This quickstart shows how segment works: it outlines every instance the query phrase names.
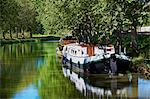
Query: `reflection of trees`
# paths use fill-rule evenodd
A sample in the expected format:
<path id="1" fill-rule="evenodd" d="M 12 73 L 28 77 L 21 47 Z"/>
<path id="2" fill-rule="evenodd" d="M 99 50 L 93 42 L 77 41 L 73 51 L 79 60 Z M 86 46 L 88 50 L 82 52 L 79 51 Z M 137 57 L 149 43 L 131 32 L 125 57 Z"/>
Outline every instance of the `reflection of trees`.
<path id="1" fill-rule="evenodd" d="M 58 63 L 56 63 L 56 52 L 55 54 L 56 42 L 54 45 L 52 44 L 48 46 L 44 46 L 44 48 L 47 48 L 48 53 L 49 53 L 47 57 L 45 57 L 45 66 L 42 66 L 39 70 L 39 74 L 38 76 L 40 80 L 40 84 L 38 88 L 40 97 L 42 99 L 59 99 L 59 98 L 63 99 L 80 98 L 82 97 L 80 93 L 75 89 L 76 88 L 72 86 L 69 80 L 63 76 L 60 64 Z"/>
<path id="2" fill-rule="evenodd" d="M 0 53 L 0 67 L 1 71 L 0 78 L 0 97 L 3 98 L 10 98 L 12 94 L 18 90 L 22 89 L 24 87 L 28 84 L 32 82 L 34 82 L 33 81 L 35 77 L 34 77 L 36 73 L 35 61 L 38 56 L 40 56 L 40 53 L 38 52 L 39 48 L 41 51 L 42 45 L 42 43 L 39 47 L 37 44 L 24 43 L 26 44 L 21 44 L 5 45 L 0 48 L 1 52 Z"/>

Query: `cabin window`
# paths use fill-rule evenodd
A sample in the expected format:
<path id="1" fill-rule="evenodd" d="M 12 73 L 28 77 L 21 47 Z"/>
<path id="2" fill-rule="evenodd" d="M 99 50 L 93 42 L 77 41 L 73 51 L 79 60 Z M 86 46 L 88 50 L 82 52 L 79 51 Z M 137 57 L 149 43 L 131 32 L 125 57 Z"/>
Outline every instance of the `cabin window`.
<path id="1" fill-rule="evenodd" d="M 107 49 L 107 51 L 111 51 L 111 49 Z"/>
<path id="2" fill-rule="evenodd" d="M 68 52 L 69 54 L 71 51 L 69 47 Z"/>
<path id="3" fill-rule="evenodd" d="M 84 54 L 83 50 L 82 52 L 82 56 Z"/>
<path id="4" fill-rule="evenodd" d="M 75 51 L 75 55 L 77 52 L 78 51 Z"/>
<path id="5" fill-rule="evenodd" d="M 66 46 L 66 50 L 67 52 L 67 48 Z"/>

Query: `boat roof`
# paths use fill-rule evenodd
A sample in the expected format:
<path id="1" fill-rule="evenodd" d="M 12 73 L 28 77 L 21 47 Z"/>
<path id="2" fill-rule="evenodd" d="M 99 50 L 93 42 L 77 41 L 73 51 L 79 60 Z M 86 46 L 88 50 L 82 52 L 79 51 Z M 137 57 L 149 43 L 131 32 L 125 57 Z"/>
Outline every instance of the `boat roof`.
<path id="1" fill-rule="evenodd" d="M 67 46 L 74 46 L 78 47 L 76 46 L 80 47 L 78 46 L 83 47 L 98 47 L 98 45 L 94 45 L 82 43 L 81 44 L 77 43 L 71 43 L 66 45 Z M 111 44 L 109 45 L 103 45 L 101 46 L 113 47 L 113 45 Z"/>
<path id="2" fill-rule="evenodd" d="M 65 37 L 61 39 L 63 40 L 77 40 L 76 37 L 72 36 L 65 36 Z"/>
<path id="3" fill-rule="evenodd" d="M 71 44 L 67 44 L 66 46 L 70 46 L 79 47 L 84 47 L 95 46 L 93 45 L 85 44 L 73 43 L 69 43 Z"/>

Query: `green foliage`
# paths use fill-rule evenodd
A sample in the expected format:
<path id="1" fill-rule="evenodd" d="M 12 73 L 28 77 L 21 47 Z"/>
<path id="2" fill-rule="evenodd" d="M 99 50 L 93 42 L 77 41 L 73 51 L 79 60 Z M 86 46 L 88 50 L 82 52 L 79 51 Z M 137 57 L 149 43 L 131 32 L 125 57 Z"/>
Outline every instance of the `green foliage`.
<path id="1" fill-rule="evenodd" d="M 137 57 L 134 57 L 132 60 L 132 61 L 135 66 L 140 67 L 141 65 L 144 61 L 144 57 L 141 55 Z"/>
<path id="2" fill-rule="evenodd" d="M 120 39 L 122 39 L 120 33 L 124 31 L 132 30 L 133 28 L 133 31 L 131 31 L 132 37 L 132 41 L 135 45 L 136 43 L 136 27 L 138 26 L 147 25 L 149 21 L 148 15 L 149 15 L 147 7 L 146 2 L 141 2 L 138 0 L 93 0 L 95 1 L 87 0 L 81 0 L 83 1 L 75 0 L 22 0 L 1 0 L 1 4 L 0 5 L 2 9 L 0 9 L 0 16 L 1 14 L 0 20 L 1 24 L 0 25 L 1 33 L 3 33 L 3 38 L 5 38 L 5 35 L 9 33 L 12 38 L 12 33 L 16 33 L 17 38 L 18 37 L 18 33 L 22 33 L 22 34 L 24 38 L 24 32 L 29 32 L 31 37 L 33 33 L 37 33 L 44 34 L 44 32 L 47 34 L 56 34 L 71 33 L 77 37 L 80 42 L 90 43 L 94 44 L 98 43 L 98 39 L 100 36 L 99 31 L 106 32 L 111 32 L 116 33 L 117 37 Z"/>
<path id="3" fill-rule="evenodd" d="M 31 24 L 31 28 L 30 32 L 33 34 L 42 34 L 43 36 L 44 32 L 44 29 L 42 24 L 36 21 L 35 20 L 32 26 Z"/>
<path id="4" fill-rule="evenodd" d="M 148 17 L 148 13 L 147 8 L 144 8 L 145 2 L 141 2 L 137 0 L 104 0 L 100 2 L 94 7 L 95 13 L 97 15 L 101 18 L 99 18 L 99 23 L 101 23 L 101 28 L 105 30 L 106 31 L 120 30 L 121 28 L 121 32 L 124 29 L 128 29 L 132 26 L 141 26 L 145 23 L 147 22 Z"/>
<path id="5" fill-rule="evenodd" d="M 125 41 L 124 43 L 125 45 L 129 45 L 129 42 L 126 42 L 126 37 L 124 40 L 122 37 L 122 32 L 126 32 L 131 31 L 131 38 L 132 46 L 131 46 L 135 53 L 136 52 L 137 54 L 137 47 L 138 49 L 137 40 L 137 30 L 136 32 L 137 26 L 141 26 L 145 24 L 147 24 L 148 20 L 149 10 L 148 12 L 148 7 L 144 6 L 147 5 L 147 2 L 136 0 L 104 0 L 100 2 L 94 7 L 94 14 L 100 17 L 97 23 L 99 23 L 100 29 L 104 30 L 105 31 L 116 33 L 117 39 L 118 40 L 120 45 L 122 45 L 122 41 Z"/>
<path id="6" fill-rule="evenodd" d="M 19 10 L 19 7 L 17 3 L 15 2 L 13 1 L 15 0 L 1 0 L 0 7 L 1 7 L 0 11 L 1 9 L 0 13 L 1 17 L 0 18 L 0 24 L 1 22 L 0 26 L 3 30 L 4 28 L 4 30 L 9 28 L 9 25 L 12 25 L 16 20 L 17 15 L 18 15 L 17 11 Z M 16 25 L 15 23 L 14 25 Z"/>
<path id="7" fill-rule="evenodd" d="M 48 34 L 52 33 L 53 34 L 60 33 L 66 31 L 70 31 L 80 40 L 78 41 L 89 43 L 97 43 L 96 37 L 100 30 L 101 31 L 109 32 L 118 31 L 119 34 L 122 31 L 132 30 L 131 29 L 133 26 L 135 31 L 137 26 L 141 26 L 147 22 L 148 16 L 147 7 L 145 7 L 146 2 L 141 2 L 137 0 L 93 0 L 95 1 L 88 0 L 84 0 L 80 1 L 76 0 L 48 0 L 44 1 L 38 0 L 32 0 L 37 12 L 38 12 L 38 16 L 37 19 L 41 22 L 46 33 Z M 136 32 L 133 31 L 133 42 L 135 42 L 136 38 L 137 37 L 134 37 Z"/>
<path id="8" fill-rule="evenodd" d="M 91 42 L 92 44 L 92 38 L 95 32 L 94 28 L 95 28 L 93 12 L 92 7 L 99 1 L 97 0 L 93 1 L 87 0 L 82 1 L 72 0 L 60 0 L 54 1 L 56 0 L 46 1 L 32 0 L 36 8 L 39 15 L 37 18 L 40 20 L 43 25 L 46 32 L 49 33 L 56 33 L 60 31 L 62 32 L 67 30 L 68 31 L 72 31 L 79 39 L 80 37 L 79 41 L 87 42 L 89 43 Z"/>
<path id="9" fill-rule="evenodd" d="M 36 25 L 40 23 L 36 21 L 36 15 L 37 15 L 33 5 L 31 1 L 29 0 L 1 0 L 0 7 L 1 7 L 0 12 L 0 31 L 1 31 L 0 33 L 3 33 L 3 37 L 5 40 L 5 35 L 9 33 L 10 33 L 10 37 L 12 38 L 12 33 L 16 34 L 16 38 L 18 38 L 18 33 L 22 33 L 23 38 L 25 37 L 24 34 L 24 32 L 30 32 L 30 36 L 32 36 L 31 32 L 32 33 L 34 32 L 36 33 L 37 31 L 43 33 L 43 28 L 40 28 L 43 26 L 38 25 Z"/>

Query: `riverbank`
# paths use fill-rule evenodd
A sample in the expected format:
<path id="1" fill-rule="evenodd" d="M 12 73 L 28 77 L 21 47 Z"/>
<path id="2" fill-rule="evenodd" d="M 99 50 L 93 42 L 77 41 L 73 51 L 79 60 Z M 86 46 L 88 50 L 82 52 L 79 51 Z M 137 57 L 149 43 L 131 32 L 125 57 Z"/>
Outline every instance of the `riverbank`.
<path id="1" fill-rule="evenodd" d="M 144 78 L 149 79 L 150 79 L 150 59 L 149 58 L 147 59 L 143 58 L 145 57 L 140 56 L 138 57 L 134 57 L 132 60 L 133 65 L 132 66 L 131 71 L 133 72 L 142 74 L 144 77 Z"/>
<path id="2" fill-rule="evenodd" d="M 30 42 L 35 42 L 46 41 L 55 40 L 59 40 L 60 38 L 61 37 L 51 36 L 48 36 L 44 37 L 36 37 L 21 39 L 1 39 L 0 41 L 0 45 L 9 44 L 17 43 Z"/>

